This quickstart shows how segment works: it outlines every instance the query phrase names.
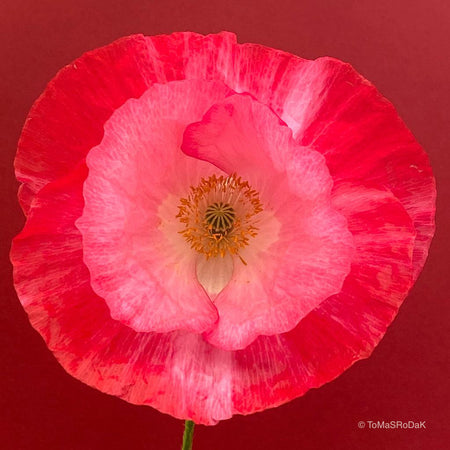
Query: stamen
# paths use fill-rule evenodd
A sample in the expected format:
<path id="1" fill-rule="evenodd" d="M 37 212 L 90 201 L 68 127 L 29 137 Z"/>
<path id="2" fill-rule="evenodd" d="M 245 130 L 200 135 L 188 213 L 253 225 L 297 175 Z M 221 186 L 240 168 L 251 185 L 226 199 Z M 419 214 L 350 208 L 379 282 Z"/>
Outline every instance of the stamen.
<path id="1" fill-rule="evenodd" d="M 177 217 L 185 227 L 180 232 L 193 249 L 209 258 L 219 256 L 223 257 L 228 253 L 238 256 L 245 265 L 245 262 L 239 254 L 241 249 L 248 245 L 251 238 L 256 236 L 258 231 L 256 215 L 263 210 L 257 192 L 250 187 L 248 183 L 235 175 L 226 177 L 213 175 L 207 179 L 202 178 L 198 186 L 190 188 L 190 192 L 187 198 L 181 198 Z"/>

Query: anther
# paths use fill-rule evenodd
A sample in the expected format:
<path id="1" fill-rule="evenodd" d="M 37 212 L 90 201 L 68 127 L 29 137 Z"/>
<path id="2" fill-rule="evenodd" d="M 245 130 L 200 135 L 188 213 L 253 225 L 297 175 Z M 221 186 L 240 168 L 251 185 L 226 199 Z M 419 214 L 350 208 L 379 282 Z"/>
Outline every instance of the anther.
<path id="1" fill-rule="evenodd" d="M 219 256 L 223 257 L 228 253 L 239 256 L 244 263 L 238 252 L 249 244 L 250 240 L 258 234 L 256 215 L 263 210 L 258 194 L 248 183 L 235 175 L 225 177 L 212 175 L 208 179 L 202 178 L 198 186 L 191 187 L 189 195 L 185 198 L 180 199 L 179 211 L 177 217 L 184 226 L 180 232 L 193 249 L 209 258 Z"/>

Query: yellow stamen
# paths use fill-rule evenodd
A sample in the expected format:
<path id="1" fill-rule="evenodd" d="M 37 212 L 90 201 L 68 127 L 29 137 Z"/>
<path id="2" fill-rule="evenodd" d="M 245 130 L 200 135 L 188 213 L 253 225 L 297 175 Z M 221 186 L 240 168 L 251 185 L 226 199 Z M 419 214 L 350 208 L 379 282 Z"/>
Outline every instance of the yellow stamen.
<path id="1" fill-rule="evenodd" d="M 202 178 L 198 186 L 190 188 L 189 196 L 180 199 L 179 212 L 176 216 L 185 227 L 180 232 L 193 249 L 209 258 L 219 256 L 223 257 L 228 253 L 239 256 L 242 262 L 246 264 L 239 254 L 240 250 L 249 244 L 250 239 L 256 236 L 258 231 L 256 224 L 255 216 L 263 210 L 257 192 L 250 187 L 248 183 L 235 175 L 231 175 L 227 177 L 212 175 L 208 179 Z"/>

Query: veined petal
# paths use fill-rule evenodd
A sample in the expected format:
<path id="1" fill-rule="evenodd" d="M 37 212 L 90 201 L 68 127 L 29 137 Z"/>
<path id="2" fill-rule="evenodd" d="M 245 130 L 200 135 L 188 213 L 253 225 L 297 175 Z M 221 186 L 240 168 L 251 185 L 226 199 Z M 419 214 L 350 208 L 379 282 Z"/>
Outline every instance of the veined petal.
<path id="1" fill-rule="evenodd" d="M 356 72 L 351 65 L 329 57 L 320 58 L 314 61 L 306 60 L 285 52 L 253 44 L 244 44 L 234 53 L 234 66 L 244 65 L 249 70 L 236 72 L 231 70 L 226 73 L 225 81 L 235 92 L 248 92 L 273 109 L 293 132 L 296 140 L 301 144 L 315 149 L 324 155 L 333 179 L 349 181 L 356 180 L 373 183 L 389 188 L 400 201 L 412 219 L 417 232 L 414 253 L 414 278 L 418 276 L 426 259 L 435 227 L 434 222 L 436 190 L 435 183 L 427 155 L 401 120 L 392 104 L 382 96 L 370 82 Z"/>
<path id="2" fill-rule="evenodd" d="M 293 331 L 277 336 L 261 336 L 245 349 L 231 352 L 218 349 L 192 333 L 140 333 L 111 318 L 104 301 L 91 290 L 89 274 L 83 262 L 81 236 L 74 223 L 84 207 L 80 186 L 87 174 L 83 166 L 69 177 L 51 184 L 38 194 L 23 232 L 15 238 L 11 254 L 17 291 L 33 325 L 43 336 L 47 344 L 67 371 L 91 386 L 134 403 L 151 405 L 176 417 L 194 419 L 196 423 L 213 424 L 236 413 L 247 414 L 284 403 L 314 387 L 331 380 L 357 360 L 368 355 L 384 334 L 411 284 L 411 254 L 415 235 L 410 219 L 396 199 L 388 192 L 356 186 L 343 186 L 333 197 L 336 204 L 346 214 L 350 228 L 355 237 L 359 258 L 354 264 L 341 293 L 328 299 L 304 318 Z M 390 276 L 378 277 L 379 269 Z"/>
<path id="3" fill-rule="evenodd" d="M 151 37 L 131 36 L 87 53 L 60 71 L 33 106 L 24 127 L 15 161 L 17 177 L 23 183 L 18 193 L 25 213 L 35 193 L 47 183 L 67 173 L 83 159 L 89 150 L 101 140 L 104 123 L 114 110 L 129 98 L 138 97 L 152 84 L 182 79 L 213 79 L 222 81 L 239 93 L 247 92 L 273 109 L 294 132 L 295 137 L 303 144 L 314 144 L 314 148 L 327 155 L 332 175 L 338 178 L 367 180 L 367 176 L 390 188 L 400 200 L 413 219 L 417 232 L 414 254 L 415 278 L 419 274 L 426 258 L 434 230 L 435 186 L 428 158 L 399 118 L 393 106 L 377 92 L 375 88 L 349 65 L 328 57 L 310 61 L 282 51 L 255 44 L 237 44 L 235 35 L 228 33 L 207 36 L 186 32 Z M 346 155 L 344 159 L 340 157 L 342 149 Z M 361 162 L 366 169 L 361 170 Z"/>
<path id="4" fill-rule="evenodd" d="M 24 229 L 14 240 L 11 252 L 11 260 L 14 266 L 14 278 L 19 298 L 27 313 L 32 324 L 40 333 L 65 370 L 88 385 L 136 404 L 146 404 L 179 418 L 190 418 L 199 423 L 212 424 L 232 416 L 232 354 L 215 348 L 205 342 L 200 335 L 181 331 L 169 333 L 139 333 L 119 321 L 112 319 L 105 301 L 93 292 L 88 271 L 83 262 L 82 237 L 74 223 L 83 210 L 82 182 L 87 177 L 87 167 L 82 164 L 69 175 L 47 185 L 35 197 Z"/>
<path id="5" fill-rule="evenodd" d="M 103 134 L 103 125 L 114 110 L 130 98 L 140 96 L 153 81 L 145 64 L 147 49 L 144 37 L 136 35 L 118 40 L 107 46 L 87 53 L 59 71 L 33 106 L 26 120 L 19 143 L 15 163 L 17 178 L 23 183 L 20 193 L 20 199 L 26 212 L 35 193 L 48 183 L 68 173 L 84 159 L 89 150 L 100 142 Z"/>
<path id="6" fill-rule="evenodd" d="M 349 270 L 353 251 L 353 242 L 344 218 L 330 207 L 330 195 L 332 183 L 322 155 L 296 144 L 289 130 L 270 109 L 246 95 L 235 95 L 212 107 L 200 122 L 191 125 L 186 129 L 182 149 L 189 155 L 209 162 L 228 173 L 237 173 L 246 179 L 259 194 L 263 209 L 257 219 L 258 235 L 239 253 L 246 265 L 236 259 L 232 279 L 214 301 L 220 316 L 217 326 L 205 335 L 210 343 L 229 350 L 244 348 L 260 334 L 271 335 L 290 330 L 324 299 L 340 290 L 343 281 Z"/>
<path id="7" fill-rule="evenodd" d="M 90 152 L 87 159 L 89 174 L 84 185 L 85 207 L 77 225 L 83 236 L 84 260 L 90 271 L 92 287 L 97 294 L 104 298 L 110 309 L 112 317 L 125 323 L 138 331 L 150 331 L 165 332 L 180 328 L 201 332 L 211 327 L 217 319 L 216 310 L 196 278 L 196 254 L 183 239 L 179 232 L 182 226 L 177 218 L 179 199 L 202 177 L 218 171 L 212 165 L 186 156 L 180 150 L 183 131 L 188 123 L 201 117 L 210 104 L 222 99 L 230 91 L 223 84 L 203 81 L 180 81 L 151 87 L 139 100 L 130 100 L 117 110 L 107 122 L 102 143 Z"/>
<path id="8" fill-rule="evenodd" d="M 412 253 L 414 245 L 415 231 L 410 218 L 398 200 L 389 191 L 366 187 L 362 185 L 342 184 L 333 192 L 333 205 L 347 217 L 349 228 L 355 239 L 356 251 L 351 270 L 339 294 L 331 296 L 310 313 L 290 332 L 275 336 L 261 336 L 245 349 L 236 352 L 235 369 L 237 375 L 234 397 L 236 412 L 249 414 L 255 407 L 259 410 L 278 405 L 332 380 L 358 360 L 368 357 L 384 335 L 412 285 L 413 279 Z"/>
<path id="9" fill-rule="evenodd" d="M 237 93 L 248 93 L 271 108 L 289 127 L 299 143 L 313 148 L 326 156 L 331 175 L 334 179 L 353 180 L 375 183 L 390 189 L 400 201 L 413 220 L 417 232 L 414 253 L 414 278 L 418 276 L 425 262 L 435 227 L 434 223 L 436 188 L 428 157 L 402 121 L 391 103 L 383 97 L 371 83 L 355 71 L 351 65 L 330 57 L 307 60 L 283 51 L 256 44 L 234 45 L 231 63 L 222 67 L 221 75 L 227 85 Z"/>
<path id="10" fill-rule="evenodd" d="M 204 79 L 223 80 L 218 74 L 221 67 L 227 66 L 236 38 L 234 34 L 227 32 L 206 36 L 190 32 L 184 32 L 150 37 L 134 35 L 120 39 L 108 45 L 86 53 L 59 71 L 33 106 L 26 120 L 19 143 L 15 162 L 16 176 L 22 184 L 19 193 L 19 199 L 26 214 L 36 192 L 48 183 L 67 174 L 83 160 L 91 148 L 100 143 L 103 135 L 103 125 L 113 112 L 128 99 L 140 97 L 146 89 L 154 83 L 166 83 L 170 81 L 188 79 Z"/>
<path id="11" fill-rule="evenodd" d="M 392 104 L 382 97 L 375 87 L 361 76 L 349 65 L 330 58 L 325 58 L 319 62 L 323 68 L 324 76 L 324 91 L 314 99 L 320 106 L 313 120 L 305 124 L 304 129 L 298 131 L 297 138 L 302 144 L 311 146 L 325 155 L 330 172 L 334 180 L 357 181 L 377 184 L 389 188 L 400 201 L 412 219 L 417 232 L 413 259 L 414 267 L 414 279 L 418 276 L 425 261 L 434 230 L 435 199 L 436 195 L 435 184 L 428 157 L 399 117 Z"/>

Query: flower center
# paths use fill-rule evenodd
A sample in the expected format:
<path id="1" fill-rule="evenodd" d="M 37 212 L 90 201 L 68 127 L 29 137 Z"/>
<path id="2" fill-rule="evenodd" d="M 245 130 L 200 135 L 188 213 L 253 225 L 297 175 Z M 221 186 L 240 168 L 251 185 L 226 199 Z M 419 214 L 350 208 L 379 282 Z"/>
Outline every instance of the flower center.
<path id="1" fill-rule="evenodd" d="M 239 251 L 249 244 L 250 239 L 256 236 L 258 231 L 256 215 L 263 210 L 257 192 L 250 187 L 249 183 L 234 175 L 227 176 L 229 177 L 213 175 L 206 179 L 202 178 L 198 186 L 190 188 L 189 196 L 180 199 L 179 212 L 176 216 L 184 226 L 180 232 L 193 249 L 209 258 L 219 256 L 223 257 L 228 253 L 239 256 Z"/>
<path id="2" fill-rule="evenodd" d="M 213 234 L 219 234 L 226 235 L 233 227 L 235 219 L 235 212 L 233 208 L 228 203 L 220 202 L 216 202 L 206 208 L 205 219 L 208 226 L 212 227 L 211 230 Z"/>

